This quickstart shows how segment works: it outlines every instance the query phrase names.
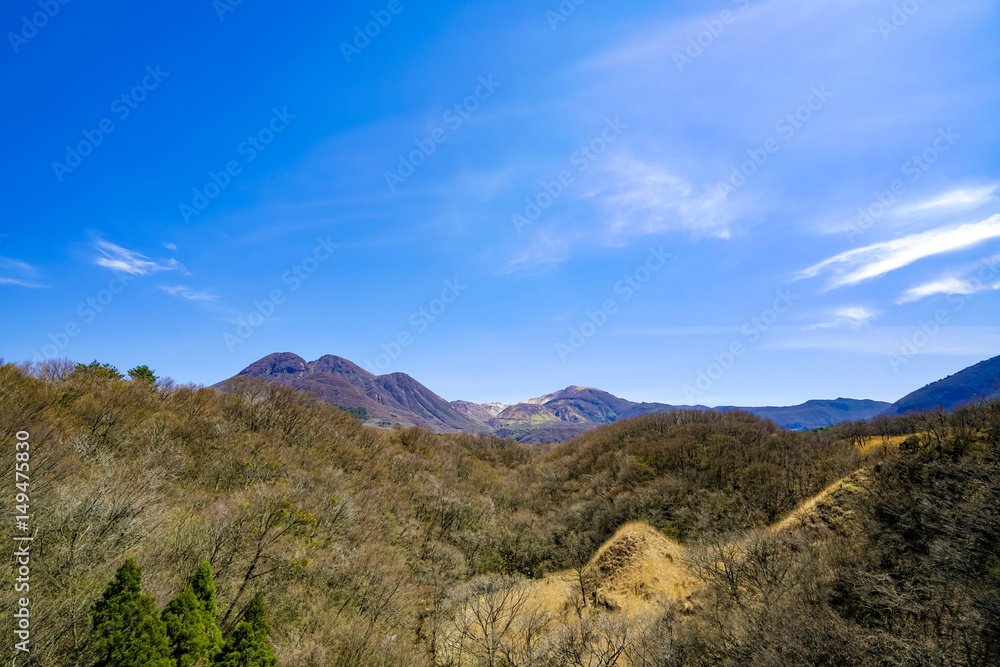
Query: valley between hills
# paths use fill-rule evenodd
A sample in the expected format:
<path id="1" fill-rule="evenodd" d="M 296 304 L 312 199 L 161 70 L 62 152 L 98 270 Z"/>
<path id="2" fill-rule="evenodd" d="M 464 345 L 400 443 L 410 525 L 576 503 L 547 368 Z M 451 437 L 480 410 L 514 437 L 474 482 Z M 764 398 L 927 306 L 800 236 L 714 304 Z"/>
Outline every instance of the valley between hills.
<path id="1" fill-rule="evenodd" d="M 745 410 L 679 409 L 626 416 L 629 402 L 611 403 L 605 392 L 575 388 L 523 403 L 559 414 L 613 416 L 562 443 L 529 443 L 473 430 L 508 412 L 511 406 L 448 407 L 449 433 L 417 425 L 376 428 L 358 407 L 332 404 L 365 395 L 372 410 L 443 405 L 400 375 L 373 376 L 334 356 L 308 363 L 292 355 L 272 356 L 217 388 L 175 384 L 140 366 L 125 376 L 105 363 L 0 364 L 0 436 L 30 452 L 34 535 L 31 550 L 33 665 L 285 665 L 327 667 L 658 667 L 763 665 L 994 665 L 1000 645 L 1000 400 L 982 395 L 1000 379 L 994 358 L 923 388 L 871 418 L 794 431 Z M 0 598 L 8 610 L 20 604 L 11 568 Z M 2 631 L 14 637 L 16 619 L 0 616 Z M 0 539 L 14 540 L 16 527 L 0 523 Z M 131 656 L 128 662 L 105 660 L 109 649 Z M 306 386 L 341 391 L 324 400 Z"/>

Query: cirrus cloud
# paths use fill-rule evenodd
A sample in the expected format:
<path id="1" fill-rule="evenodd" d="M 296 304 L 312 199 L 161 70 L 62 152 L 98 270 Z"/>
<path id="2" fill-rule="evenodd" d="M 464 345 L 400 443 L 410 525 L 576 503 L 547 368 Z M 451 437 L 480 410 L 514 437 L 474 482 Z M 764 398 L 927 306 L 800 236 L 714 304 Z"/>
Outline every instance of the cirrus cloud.
<path id="1" fill-rule="evenodd" d="M 808 329 L 821 329 L 845 327 L 850 327 L 855 328 L 867 324 L 879 314 L 874 311 L 864 306 L 852 306 L 838 309 L 829 317 L 823 322 L 809 326 Z"/>
<path id="2" fill-rule="evenodd" d="M 99 266 L 115 271 L 136 275 L 149 275 L 160 271 L 183 270 L 183 266 L 175 259 L 163 260 L 153 260 L 143 254 L 130 250 L 111 242 L 103 240 L 98 240 L 95 245 L 103 256 L 96 258 L 95 263 Z"/>
<path id="3" fill-rule="evenodd" d="M 802 271 L 795 279 L 814 278 L 824 274 L 830 276 L 826 290 L 855 285 L 879 277 L 928 257 L 972 247 L 988 240 L 1000 237 L 1000 213 L 980 222 L 940 227 L 930 230 L 844 252 L 816 264 Z"/>
<path id="4" fill-rule="evenodd" d="M 183 285 L 178 285 L 174 286 L 161 286 L 160 289 L 169 295 L 188 300 L 203 301 L 213 301 L 219 298 L 217 295 L 202 291 L 197 291 Z"/>
<path id="5" fill-rule="evenodd" d="M 918 301 L 928 297 L 939 295 L 956 295 L 969 296 L 987 291 L 1000 289 L 1000 284 L 997 280 L 1000 276 L 1000 254 L 980 261 L 975 267 L 971 267 L 958 274 L 947 275 L 931 281 L 923 283 L 907 290 L 897 299 L 896 304 L 904 304 Z"/>
<path id="6" fill-rule="evenodd" d="M 26 262 L 12 258 L 0 256 L 0 271 L 14 275 L 0 276 L 0 285 L 7 285 L 31 288 L 46 288 L 49 286 L 38 283 L 31 279 L 36 277 L 38 273 L 37 268 Z"/>

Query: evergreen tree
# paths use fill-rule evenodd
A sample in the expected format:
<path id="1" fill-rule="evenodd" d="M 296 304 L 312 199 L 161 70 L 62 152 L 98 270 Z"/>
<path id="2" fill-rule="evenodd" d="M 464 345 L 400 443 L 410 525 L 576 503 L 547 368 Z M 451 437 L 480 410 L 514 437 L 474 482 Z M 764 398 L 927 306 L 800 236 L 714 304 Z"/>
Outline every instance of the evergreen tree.
<path id="1" fill-rule="evenodd" d="M 166 624 L 171 647 L 171 655 L 179 667 L 188 667 L 196 665 L 207 665 L 209 660 L 218 653 L 222 645 L 222 636 L 216 622 L 217 613 L 216 590 L 211 565 L 206 559 L 199 564 L 191 583 L 183 593 L 168 604 L 162 615 Z"/>
<path id="2" fill-rule="evenodd" d="M 147 382 L 151 384 L 156 382 L 158 378 L 155 374 L 153 370 L 146 365 L 141 365 L 133 368 L 128 371 L 129 377 L 134 381 L 138 381 Z"/>
<path id="3" fill-rule="evenodd" d="M 266 621 L 266 613 L 262 594 L 258 592 L 251 601 L 244 613 L 243 618 L 226 642 L 224 647 L 213 663 L 213 667 L 276 667 L 277 659 L 267 638 L 269 627 Z"/>
<path id="4" fill-rule="evenodd" d="M 154 598 L 142 594 L 141 583 L 142 570 L 132 559 L 128 559 L 118 570 L 99 601 L 93 606 L 93 644 L 97 654 L 95 667 L 174 667 L 174 662 L 169 658 L 170 650 L 165 623 L 159 617 Z"/>
<path id="5" fill-rule="evenodd" d="M 211 622 L 215 623 L 217 618 L 218 610 L 216 595 L 216 586 L 214 580 L 214 574 L 209 560 L 202 560 L 197 569 L 192 582 L 193 590 L 201 603 L 204 610 L 209 614 Z"/>
<path id="6" fill-rule="evenodd" d="M 190 667 L 196 665 L 206 665 L 208 661 L 219 649 L 217 638 L 219 632 L 217 626 L 211 622 L 200 601 L 195 594 L 192 586 L 188 586 L 183 593 L 173 600 L 165 607 L 162 616 L 165 623 L 171 648 L 171 655 L 178 667 Z"/>
<path id="7" fill-rule="evenodd" d="M 254 596 L 244 612 L 244 616 L 243 621 L 251 625 L 254 631 L 259 632 L 266 636 L 271 631 L 266 620 L 266 611 L 263 599 L 263 594 L 258 591 Z"/>
<path id="8" fill-rule="evenodd" d="M 107 363 L 100 363 L 96 359 L 89 364 L 76 363 L 74 372 L 88 375 L 95 378 L 118 380 L 125 378 L 114 365 Z"/>

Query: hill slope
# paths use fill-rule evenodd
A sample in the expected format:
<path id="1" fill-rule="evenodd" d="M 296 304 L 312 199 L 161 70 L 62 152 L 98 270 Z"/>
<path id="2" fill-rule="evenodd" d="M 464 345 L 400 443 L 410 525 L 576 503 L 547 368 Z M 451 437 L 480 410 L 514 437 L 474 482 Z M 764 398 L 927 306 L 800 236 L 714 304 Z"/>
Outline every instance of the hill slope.
<path id="1" fill-rule="evenodd" d="M 943 379 L 932 383 L 903 397 L 884 411 L 884 415 L 898 415 L 937 408 L 951 410 L 963 404 L 979 399 L 1000 396 L 1000 355 L 967 368 Z"/>

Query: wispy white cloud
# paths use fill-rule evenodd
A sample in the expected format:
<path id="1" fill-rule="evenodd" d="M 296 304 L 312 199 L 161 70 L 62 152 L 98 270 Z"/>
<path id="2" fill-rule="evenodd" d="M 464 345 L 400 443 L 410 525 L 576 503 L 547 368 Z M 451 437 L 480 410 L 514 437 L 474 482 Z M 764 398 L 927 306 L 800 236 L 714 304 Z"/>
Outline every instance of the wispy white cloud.
<path id="1" fill-rule="evenodd" d="M 584 215 L 591 222 L 581 227 L 578 218 L 570 216 L 565 219 L 539 223 L 537 227 L 531 227 L 531 242 L 501 268 L 501 274 L 564 262 L 583 250 L 599 248 L 618 248 L 642 238 L 672 232 L 687 232 L 694 235 L 730 239 L 729 223 L 733 220 L 732 205 L 713 192 L 698 189 L 685 179 L 664 166 L 650 164 L 628 155 L 608 159 L 606 166 L 594 169 L 575 196 L 575 204 L 584 207 Z"/>
<path id="2" fill-rule="evenodd" d="M 733 221 L 720 194 L 707 191 L 700 191 L 687 180 L 662 166 L 650 164 L 632 157 L 624 156 L 610 161 L 601 178 L 602 184 L 585 196 L 596 200 L 603 211 L 606 227 L 605 232 L 612 239 L 621 239 L 654 234 L 681 229 L 685 229 L 725 238 L 729 237 L 728 223 Z"/>
<path id="3" fill-rule="evenodd" d="M 975 246 L 983 242 L 1000 236 L 1000 213 L 980 222 L 942 227 L 871 245 L 841 253 L 808 268 L 798 274 L 797 279 L 813 278 L 825 274 L 831 274 L 827 290 L 856 284 L 879 277 L 925 258 Z"/>
<path id="4" fill-rule="evenodd" d="M 37 269 L 26 262 L 6 257 L 0 256 L 0 270 L 6 270 L 13 271 L 29 275 L 33 275 L 37 274 Z"/>
<path id="5" fill-rule="evenodd" d="M 905 216 L 915 214 L 925 214 L 952 213 L 977 208 L 989 202 L 994 199 L 994 194 L 1000 186 L 996 184 L 977 188 L 962 188 L 954 189 L 936 196 L 922 200 L 900 208 L 893 213 L 898 216 Z"/>
<path id="6" fill-rule="evenodd" d="M 32 288 L 48 288 L 49 286 L 13 278 L 6 278 L 0 277 L 0 285 L 8 285 Z"/>
<path id="7" fill-rule="evenodd" d="M 967 186 L 963 187 L 955 186 L 930 196 L 925 196 L 908 204 L 904 203 L 909 195 L 905 193 L 886 202 L 887 194 L 873 194 L 867 205 L 858 207 L 845 217 L 843 211 L 838 211 L 819 223 L 818 232 L 830 234 L 848 233 L 852 239 L 874 226 L 883 227 L 893 231 L 907 230 L 913 232 L 925 230 L 943 222 L 953 221 L 957 215 L 970 214 L 989 204 L 995 205 L 997 201 L 996 194 L 1000 183 L 977 187 Z"/>
<path id="8" fill-rule="evenodd" d="M 175 259 L 163 260 L 153 260 L 143 254 L 129 250 L 111 242 L 103 240 L 97 240 L 96 246 L 103 256 L 97 258 L 94 262 L 98 265 L 111 270 L 136 275 L 149 275 L 160 271 L 183 270 L 183 266 Z"/>
<path id="9" fill-rule="evenodd" d="M 878 315 L 878 313 L 866 307 L 860 306 L 853 306 L 838 309 L 822 322 L 807 327 L 807 329 L 823 329 L 845 327 L 858 327 L 867 324 Z"/>
<path id="10" fill-rule="evenodd" d="M 570 258 L 573 253 L 569 238 L 551 230 L 542 229 L 535 233 L 531 243 L 517 254 L 517 256 L 503 264 L 498 271 L 498 275 L 506 275 L 518 271 L 533 270 L 562 262 Z"/>
<path id="11" fill-rule="evenodd" d="M 787 33 L 788 25 L 803 25 L 823 11 L 822 3 L 796 3 L 789 0 L 773 0 L 761 3 L 738 0 L 726 13 L 732 17 L 725 23 L 721 23 L 718 8 L 699 8 L 703 11 L 680 17 L 674 15 L 648 21 L 625 41 L 598 52 L 584 61 L 582 67 L 589 69 L 633 70 L 639 67 L 650 70 L 668 63 L 675 65 L 675 54 L 685 55 L 689 39 L 693 40 L 706 30 L 706 22 L 718 22 L 710 46 L 715 51 L 723 51 L 727 55 L 734 52 L 739 53 L 748 45 L 773 45 L 772 35 L 783 35 L 788 42 L 791 38 Z M 700 53 L 695 53 L 694 60 L 700 57 Z M 802 36 L 797 39 L 804 41 L 806 37 Z"/>
<path id="12" fill-rule="evenodd" d="M 981 292 L 1000 289 L 1000 254 L 984 259 L 974 266 L 969 267 L 921 284 L 907 290 L 897 299 L 896 304 L 902 304 L 915 302 L 931 296 L 942 295 L 973 295 Z"/>
<path id="13" fill-rule="evenodd" d="M 968 281 L 953 277 L 947 277 L 925 283 L 909 289 L 896 301 L 898 305 L 918 301 L 929 296 L 954 294 L 963 295 L 973 294 L 984 289 L 983 285 L 975 286 Z"/>
<path id="14" fill-rule="evenodd" d="M 175 286 L 161 286 L 160 289 L 170 295 L 187 300 L 206 301 L 213 301 L 218 299 L 218 296 L 207 292 L 194 290 L 186 286 L 180 285 Z"/>
<path id="15" fill-rule="evenodd" d="M 38 274 L 38 269 L 27 262 L 7 257 L 0 256 L 0 271 L 13 275 L 0 276 L 0 285 L 8 285 L 31 288 L 46 288 L 50 286 L 37 283 L 33 280 Z"/>
<path id="16" fill-rule="evenodd" d="M 167 242 L 163 242 L 163 246 L 169 250 L 173 251 L 177 251 L 177 246 L 173 243 Z"/>

